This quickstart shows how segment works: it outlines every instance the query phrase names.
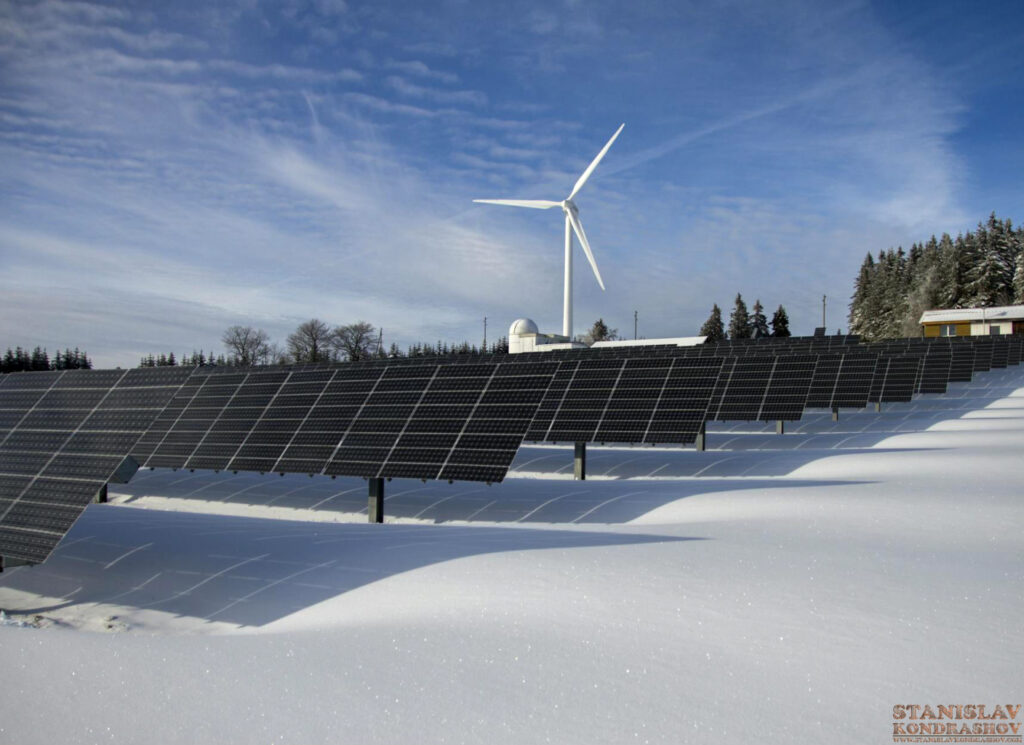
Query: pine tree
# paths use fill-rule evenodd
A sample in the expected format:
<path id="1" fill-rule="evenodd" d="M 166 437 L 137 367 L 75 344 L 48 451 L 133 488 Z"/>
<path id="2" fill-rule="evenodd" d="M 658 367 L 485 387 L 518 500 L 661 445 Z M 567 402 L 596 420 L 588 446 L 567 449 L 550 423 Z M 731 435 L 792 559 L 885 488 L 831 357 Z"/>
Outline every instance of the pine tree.
<path id="1" fill-rule="evenodd" d="M 584 334 L 577 336 L 577 340 L 589 345 L 599 341 L 613 340 L 618 338 L 617 333 L 617 329 L 610 329 L 603 320 L 603 318 L 599 318 L 588 331 Z"/>
<path id="2" fill-rule="evenodd" d="M 855 290 L 849 308 L 848 323 L 851 334 L 864 334 L 867 322 L 866 307 L 870 293 L 870 288 L 875 272 L 875 263 L 872 254 L 868 252 L 861 266 L 858 276 L 855 281 Z"/>
<path id="3" fill-rule="evenodd" d="M 37 346 L 33 351 L 31 356 L 30 367 L 29 369 L 33 371 L 40 371 L 49 370 L 50 365 L 48 356 L 45 350 Z"/>
<path id="4" fill-rule="evenodd" d="M 730 321 L 728 330 L 729 338 L 734 340 L 750 338 L 750 330 L 749 313 L 740 293 L 738 293 L 736 297 L 733 310 L 730 316 Z"/>
<path id="5" fill-rule="evenodd" d="M 711 312 L 708 318 L 701 327 L 699 333 L 701 335 L 707 337 L 706 342 L 711 343 L 725 340 L 726 336 L 723 324 L 721 309 L 715 303 Z"/>
<path id="6" fill-rule="evenodd" d="M 781 303 L 775 312 L 771 321 L 772 333 L 771 335 L 775 337 L 790 337 L 791 333 L 789 329 L 789 322 L 788 315 Z"/>
<path id="7" fill-rule="evenodd" d="M 913 263 L 914 268 L 909 279 L 906 308 L 899 335 L 907 338 L 917 336 L 921 333 L 920 324 L 921 315 L 926 311 L 941 307 L 941 251 L 934 235 L 920 249 L 919 257 Z"/>
<path id="8" fill-rule="evenodd" d="M 881 256 L 878 265 L 880 274 L 873 286 L 873 296 L 870 304 L 874 321 L 870 327 L 869 340 L 899 338 L 902 334 L 903 320 L 907 312 L 907 287 L 906 256 L 901 246 L 896 250 L 890 249 Z"/>
<path id="9" fill-rule="evenodd" d="M 1015 256 L 1011 240 L 1012 236 L 1005 223 L 997 218 L 993 211 L 986 225 L 980 223 L 974 236 L 976 260 L 971 264 L 967 274 L 966 294 L 971 307 L 990 307 L 1007 303 L 1013 293 L 1012 289 Z"/>
<path id="10" fill-rule="evenodd" d="M 749 323 L 750 337 L 755 339 L 769 336 L 770 334 L 768 327 L 768 323 L 759 299 L 757 299 L 753 307 L 753 311 Z"/>
<path id="11" fill-rule="evenodd" d="M 1024 249 L 1017 254 L 1015 265 L 1015 270 L 1013 282 L 1014 297 L 1013 304 L 1024 304 Z"/>

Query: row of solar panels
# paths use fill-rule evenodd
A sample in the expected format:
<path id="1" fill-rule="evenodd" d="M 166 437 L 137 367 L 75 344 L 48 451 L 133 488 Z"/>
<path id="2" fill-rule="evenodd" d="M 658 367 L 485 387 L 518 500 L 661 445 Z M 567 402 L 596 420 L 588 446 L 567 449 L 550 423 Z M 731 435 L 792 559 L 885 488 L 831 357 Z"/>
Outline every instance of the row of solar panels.
<path id="1" fill-rule="evenodd" d="M 693 443 L 707 420 L 796 420 L 806 407 L 862 407 L 871 401 L 907 401 L 916 392 L 943 392 L 949 380 L 969 379 L 973 371 L 1021 361 L 1021 339 L 972 343 L 915 342 L 842 348 L 845 353 L 805 354 L 801 344 L 771 347 L 779 354 L 699 356 L 690 348 L 660 347 L 640 357 L 627 348 L 555 359 L 546 354 L 491 357 L 474 363 L 453 364 L 448 360 L 278 368 L 178 368 L 20 373 L 0 377 L 0 555 L 42 562 L 105 483 L 128 479 L 138 466 L 457 480 L 501 481 L 524 439 L 567 442 Z"/>

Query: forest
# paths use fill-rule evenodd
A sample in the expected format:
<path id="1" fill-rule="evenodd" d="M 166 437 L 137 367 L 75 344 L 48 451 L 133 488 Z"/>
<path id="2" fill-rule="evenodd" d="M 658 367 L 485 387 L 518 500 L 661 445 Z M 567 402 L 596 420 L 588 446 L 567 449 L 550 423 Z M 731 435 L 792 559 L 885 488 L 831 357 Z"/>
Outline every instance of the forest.
<path id="1" fill-rule="evenodd" d="M 902 246 L 881 251 L 876 257 L 868 252 L 854 281 L 854 292 L 849 308 L 849 331 L 870 340 L 921 336 L 920 317 L 924 311 L 943 308 L 976 308 L 1024 304 L 1024 228 L 1014 228 L 1010 219 L 1002 220 L 992 213 L 986 222 L 980 222 L 975 230 L 952 238 L 947 234 L 914 244 L 906 252 Z"/>

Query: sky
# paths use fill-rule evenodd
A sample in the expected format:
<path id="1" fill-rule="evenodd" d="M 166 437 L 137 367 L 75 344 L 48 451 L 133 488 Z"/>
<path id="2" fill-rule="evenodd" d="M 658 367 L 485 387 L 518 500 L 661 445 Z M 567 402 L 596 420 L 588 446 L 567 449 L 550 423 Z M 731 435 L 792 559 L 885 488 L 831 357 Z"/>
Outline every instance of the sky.
<path id="1" fill-rule="evenodd" d="M 561 331 L 564 220 L 561 213 L 473 204 L 473 198 L 562 199 L 621 122 L 626 128 L 575 200 L 607 288 L 602 293 L 577 246 L 574 283 L 575 332 L 582 333 L 600 316 L 623 336 L 652 338 L 695 334 L 716 302 L 728 315 L 737 293 L 771 311 L 784 304 L 794 333 L 807 334 L 820 324 L 824 294 L 829 331 L 845 327 L 853 279 L 866 253 L 971 229 L 991 212 L 1024 222 L 1024 6 L 1017 2 L 646 2 L 348 2 L 344 0 L 134 3 L 0 1 L 0 347 L 85 348 L 97 367 L 133 366 L 143 354 L 220 350 L 223 331 L 235 324 L 264 328 L 277 343 L 309 317 L 336 325 L 365 320 L 383 329 L 385 345 L 422 341 L 477 342 L 504 334 L 515 318 L 532 317 L 544 332 Z"/>

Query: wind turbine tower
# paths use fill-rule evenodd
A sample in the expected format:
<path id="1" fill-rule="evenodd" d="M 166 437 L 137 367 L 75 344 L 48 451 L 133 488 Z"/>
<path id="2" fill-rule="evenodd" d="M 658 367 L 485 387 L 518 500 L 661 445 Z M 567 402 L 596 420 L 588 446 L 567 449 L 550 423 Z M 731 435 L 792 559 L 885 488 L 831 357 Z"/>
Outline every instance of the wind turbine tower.
<path id="1" fill-rule="evenodd" d="M 579 218 L 579 211 L 574 199 L 606 154 L 625 126 L 623 123 L 616 131 L 579 178 L 568 196 L 563 201 L 506 199 L 475 199 L 474 202 L 537 209 L 548 209 L 560 206 L 565 214 L 564 241 L 564 260 L 565 266 L 564 277 L 563 334 L 571 340 L 573 327 L 572 304 L 572 256 L 573 234 L 578 239 L 588 260 L 601 289 L 605 288 L 592 251 Z"/>

